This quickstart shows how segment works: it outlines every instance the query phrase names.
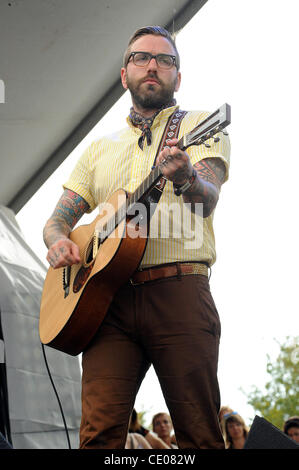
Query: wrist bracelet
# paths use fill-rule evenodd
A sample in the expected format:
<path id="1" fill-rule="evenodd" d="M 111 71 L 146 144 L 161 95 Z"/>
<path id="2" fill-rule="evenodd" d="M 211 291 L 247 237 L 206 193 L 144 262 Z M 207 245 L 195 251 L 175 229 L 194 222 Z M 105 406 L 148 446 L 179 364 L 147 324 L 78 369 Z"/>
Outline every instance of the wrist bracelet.
<path id="1" fill-rule="evenodd" d="M 175 195 L 178 196 L 179 196 L 184 193 L 191 187 L 195 180 L 197 176 L 197 173 L 195 169 L 193 168 L 192 174 L 190 178 L 183 184 L 180 185 L 173 183 L 174 191 Z"/>

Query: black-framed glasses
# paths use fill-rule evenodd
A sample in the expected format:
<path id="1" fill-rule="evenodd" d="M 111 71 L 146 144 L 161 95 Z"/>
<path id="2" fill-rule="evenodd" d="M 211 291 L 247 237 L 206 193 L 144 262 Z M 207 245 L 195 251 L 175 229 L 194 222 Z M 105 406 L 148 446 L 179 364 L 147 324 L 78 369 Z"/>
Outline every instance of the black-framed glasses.
<path id="1" fill-rule="evenodd" d="M 156 60 L 157 66 L 161 68 L 162 69 L 170 69 L 174 64 L 176 67 L 176 56 L 162 53 L 160 54 L 154 55 L 150 54 L 152 53 L 139 51 L 137 52 L 131 52 L 131 53 L 128 58 L 127 63 L 129 62 L 132 57 L 133 64 L 139 67 L 143 67 L 148 65 L 152 59 L 153 58 Z"/>

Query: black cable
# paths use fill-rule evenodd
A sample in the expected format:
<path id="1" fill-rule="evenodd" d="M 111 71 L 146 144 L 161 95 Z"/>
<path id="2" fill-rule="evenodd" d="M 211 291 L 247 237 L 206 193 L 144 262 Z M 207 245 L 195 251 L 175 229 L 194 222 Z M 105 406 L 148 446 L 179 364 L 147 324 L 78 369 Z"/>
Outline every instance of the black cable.
<path id="1" fill-rule="evenodd" d="M 2 341 L 4 345 L 4 362 L 0 364 L 0 432 L 12 447 L 12 441 L 10 425 L 9 409 L 8 394 L 7 380 L 6 363 L 5 357 L 6 355 L 5 350 L 5 346 L 3 333 L 1 319 L 1 309 L 0 312 L 0 341 Z"/>
<path id="2" fill-rule="evenodd" d="M 65 418 L 60 400 L 53 380 L 50 372 L 46 356 L 44 345 L 41 342 L 43 354 L 45 362 L 46 367 L 48 372 L 48 374 L 54 390 L 59 406 L 61 414 L 63 421 L 66 434 L 68 443 L 68 448 L 71 449 L 71 445 L 70 441 L 69 434 Z"/>

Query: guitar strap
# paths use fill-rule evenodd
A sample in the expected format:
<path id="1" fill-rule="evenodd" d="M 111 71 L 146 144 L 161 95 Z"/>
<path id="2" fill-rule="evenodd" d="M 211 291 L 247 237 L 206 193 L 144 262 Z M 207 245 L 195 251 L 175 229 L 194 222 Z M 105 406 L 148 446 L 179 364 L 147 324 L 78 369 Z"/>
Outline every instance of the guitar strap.
<path id="1" fill-rule="evenodd" d="M 155 166 L 156 160 L 160 152 L 168 145 L 168 141 L 172 139 L 177 138 L 179 131 L 181 122 L 184 117 L 187 113 L 187 111 L 182 111 L 178 109 L 170 116 L 167 123 L 158 148 L 155 158 L 153 167 Z M 166 179 L 162 177 L 155 186 L 162 192 L 166 183 Z"/>

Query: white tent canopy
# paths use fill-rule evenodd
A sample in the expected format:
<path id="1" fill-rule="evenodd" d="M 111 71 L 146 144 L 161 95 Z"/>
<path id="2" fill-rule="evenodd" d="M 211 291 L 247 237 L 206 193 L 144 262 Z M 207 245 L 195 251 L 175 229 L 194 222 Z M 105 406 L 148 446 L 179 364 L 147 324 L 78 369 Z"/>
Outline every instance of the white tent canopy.
<path id="1" fill-rule="evenodd" d="M 12 0 L 0 3 L 0 79 L 5 91 L 5 102 L 0 104 L 0 141 L 2 177 L 0 187 L 0 204 L 12 208 L 16 214 L 121 96 L 124 91 L 119 80 L 123 54 L 129 38 L 137 28 L 151 24 L 165 26 L 175 32 L 179 31 L 198 11 L 207 0 L 95 0 Z"/>
<path id="2" fill-rule="evenodd" d="M 2 348 L 2 358 L 5 362 L 6 367 L 9 413 L 12 444 L 15 449 L 35 449 L 68 448 L 68 441 L 59 404 L 47 370 L 39 337 L 39 306 L 46 269 L 25 242 L 12 212 L 6 208 L 0 207 L 0 308 L 3 337 Z M 46 358 L 67 426 L 72 448 L 78 448 L 78 434 L 81 411 L 80 391 L 81 371 L 78 357 L 72 357 L 45 346 Z"/>

